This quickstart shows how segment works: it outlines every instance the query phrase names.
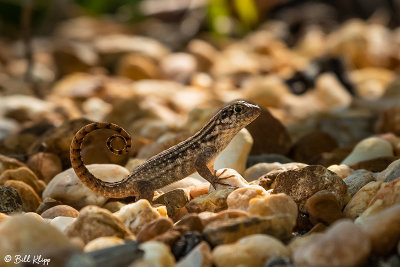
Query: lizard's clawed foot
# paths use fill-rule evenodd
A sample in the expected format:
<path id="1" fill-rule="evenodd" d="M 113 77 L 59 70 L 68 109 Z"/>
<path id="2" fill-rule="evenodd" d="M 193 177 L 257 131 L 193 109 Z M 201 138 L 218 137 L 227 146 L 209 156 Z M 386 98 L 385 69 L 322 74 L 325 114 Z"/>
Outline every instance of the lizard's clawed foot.
<path id="1" fill-rule="evenodd" d="M 229 178 L 234 177 L 234 175 L 230 175 L 222 178 L 221 177 L 227 170 L 228 169 L 224 169 L 221 173 L 217 175 L 217 170 L 214 170 L 213 175 L 213 180 L 211 181 L 210 182 L 214 188 L 215 189 L 217 184 L 224 186 L 233 186 L 231 185 L 230 184 L 221 182 L 223 180 L 225 180 Z"/>

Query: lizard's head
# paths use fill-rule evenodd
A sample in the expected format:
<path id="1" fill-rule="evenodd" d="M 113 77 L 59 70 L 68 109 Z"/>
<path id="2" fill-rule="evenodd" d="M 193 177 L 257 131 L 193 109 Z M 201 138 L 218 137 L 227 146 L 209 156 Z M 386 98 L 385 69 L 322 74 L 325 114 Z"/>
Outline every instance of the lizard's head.
<path id="1" fill-rule="evenodd" d="M 221 109 L 215 116 L 217 123 L 221 128 L 221 130 L 230 130 L 236 128 L 239 130 L 246 126 L 258 117 L 261 111 L 259 106 L 252 104 L 242 100 L 239 100 L 232 102 Z"/>

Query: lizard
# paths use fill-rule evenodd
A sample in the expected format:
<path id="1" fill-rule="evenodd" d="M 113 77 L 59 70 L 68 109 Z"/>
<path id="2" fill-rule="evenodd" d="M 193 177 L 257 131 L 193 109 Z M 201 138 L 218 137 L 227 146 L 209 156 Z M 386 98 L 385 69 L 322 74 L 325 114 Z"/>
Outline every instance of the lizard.
<path id="1" fill-rule="evenodd" d="M 136 168 L 125 178 L 116 182 L 106 182 L 96 177 L 88 170 L 83 161 L 81 153 L 84 139 L 89 133 L 101 129 L 110 129 L 118 133 L 109 137 L 106 143 L 109 150 L 116 154 L 127 153 L 131 147 L 131 137 L 123 128 L 113 123 L 95 122 L 84 126 L 74 135 L 70 147 L 70 157 L 71 165 L 81 182 L 95 192 L 107 197 L 120 198 L 131 196 L 141 199 L 148 199 L 151 203 L 155 190 L 182 179 L 197 171 L 203 177 L 215 188 L 216 184 L 221 183 L 219 179 L 222 174 L 217 175 L 213 167 L 215 159 L 220 152 L 225 148 L 239 131 L 257 118 L 261 112 L 260 107 L 242 100 L 237 100 L 220 108 L 216 113 L 197 133 L 185 140 L 151 157 Z M 125 144 L 123 148 L 118 150 L 112 147 L 112 140 L 119 137 Z"/>

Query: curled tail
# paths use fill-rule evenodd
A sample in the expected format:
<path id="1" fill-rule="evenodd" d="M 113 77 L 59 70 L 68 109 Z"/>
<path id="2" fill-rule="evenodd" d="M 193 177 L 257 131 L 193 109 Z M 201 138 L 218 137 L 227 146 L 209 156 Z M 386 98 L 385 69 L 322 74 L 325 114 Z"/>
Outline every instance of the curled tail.
<path id="1" fill-rule="evenodd" d="M 120 198 L 134 195 L 134 191 L 129 186 L 129 176 L 117 182 L 106 182 L 95 177 L 86 167 L 82 159 L 81 153 L 83 141 L 85 139 L 86 135 L 96 130 L 103 129 L 109 129 L 119 133 L 109 137 L 107 140 L 107 146 L 111 152 L 119 155 L 128 152 L 131 147 L 131 137 L 124 129 L 113 123 L 106 123 L 98 122 L 89 124 L 81 128 L 75 135 L 71 143 L 70 150 L 70 159 L 72 167 L 80 180 L 88 187 L 95 192 L 108 197 Z M 112 147 L 112 141 L 116 138 L 121 138 L 125 143 L 124 149 L 117 150 Z"/>

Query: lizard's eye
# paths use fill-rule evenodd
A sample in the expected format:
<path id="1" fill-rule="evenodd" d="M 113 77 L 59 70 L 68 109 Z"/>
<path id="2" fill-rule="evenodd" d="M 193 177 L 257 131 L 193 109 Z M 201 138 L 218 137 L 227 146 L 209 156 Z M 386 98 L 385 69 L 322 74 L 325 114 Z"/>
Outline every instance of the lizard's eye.
<path id="1" fill-rule="evenodd" d="M 242 107 L 240 106 L 236 106 L 234 109 L 234 110 L 236 113 L 240 113 L 242 111 Z"/>

